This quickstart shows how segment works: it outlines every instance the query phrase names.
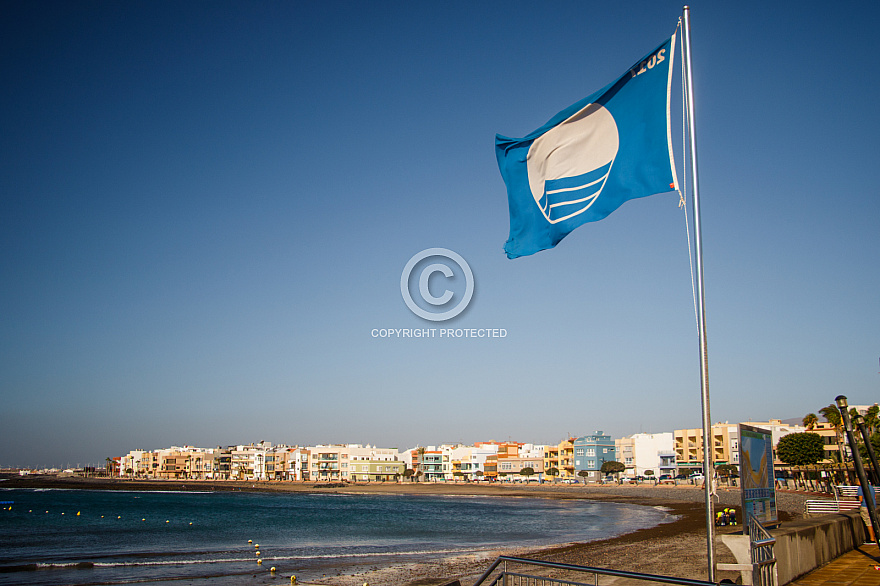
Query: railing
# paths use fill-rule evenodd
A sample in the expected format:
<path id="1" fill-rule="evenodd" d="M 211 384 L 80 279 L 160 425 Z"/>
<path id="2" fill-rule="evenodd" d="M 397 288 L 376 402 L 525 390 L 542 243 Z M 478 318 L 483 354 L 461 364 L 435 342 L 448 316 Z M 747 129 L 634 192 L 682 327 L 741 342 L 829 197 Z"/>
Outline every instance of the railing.
<path id="1" fill-rule="evenodd" d="M 748 518 L 748 525 L 752 566 L 752 584 L 756 586 L 777 586 L 777 572 L 774 548 L 776 541 L 754 516 L 749 513 Z"/>
<path id="2" fill-rule="evenodd" d="M 500 556 L 473 585 L 476 586 L 599 586 L 600 576 L 632 579 L 658 583 L 673 584 L 684 586 L 717 586 L 715 582 L 655 575 L 624 571 L 566 564 L 506 556 Z M 514 572 L 508 569 L 508 564 L 533 566 L 592 575 L 593 579 L 592 583 L 580 582 L 568 579 L 547 577 Z"/>
<path id="3" fill-rule="evenodd" d="M 838 513 L 844 511 L 858 510 L 860 507 L 860 503 L 857 499 L 859 486 L 839 485 L 835 485 L 833 488 L 835 500 L 825 499 L 810 499 L 805 501 L 805 515 L 817 515 Z M 875 489 L 875 496 L 879 496 L 877 487 Z"/>

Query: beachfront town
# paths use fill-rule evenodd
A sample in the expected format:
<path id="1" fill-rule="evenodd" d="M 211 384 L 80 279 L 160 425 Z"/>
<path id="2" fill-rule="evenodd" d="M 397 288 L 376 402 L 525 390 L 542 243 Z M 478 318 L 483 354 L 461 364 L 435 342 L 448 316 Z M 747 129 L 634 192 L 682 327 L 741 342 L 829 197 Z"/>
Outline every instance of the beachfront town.
<path id="1" fill-rule="evenodd" d="M 208 448 L 185 445 L 152 450 L 134 449 L 122 456 L 108 457 L 102 469 L 80 470 L 40 470 L 45 473 L 101 475 L 122 478 L 157 480 L 192 480 L 378 482 L 414 481 L 423 482 L 483 481 L 592 483 L 609 481 L 622 482 L 644 480 L 663 482 L 700 479 L 703 472 L 703 433 L 701 427 L 658 433 L 640 433 L 616 439 L 600 431 L 577 437 L 568 437 L 553 446 L 511 441 L 482 441 L 471 445 L 453 444 L 418 446 L 403 450 L 358 444 L 295 446 L 263 442 L 224 447 Z M 811 432 L 823 437 L 825 462 L 840 462 L 843 431 L 839 421 L 822 422 L 811 413 L 802 422 L 775 420 L 742 423 L 771 432 L 776 465 L 782 465 L 774 451 L 779 440 L 789 434 Z M 739 467 L 738 423 L 715 423 L 711 429 L 712 461 L 717 471 Z M 871 420 L 877 419 L 879 407 L 875 405 L 851 405 L 853 410 Z"/>
<path id="2" fill-rule="evenodd" d="M 336 444 L 305 446 L 278 444 L 262 441 L 245 445 L 209 448 L 186 445 L 155 449 L 134 449 L 122 456 L 107 457 L 102 467 L 33 470 L 21 469 L 20 474 L 38 473 L 95 476 L 151 480 L 198 480 L 376 482 L 402 481 L 433 482 L 480 481 L 589 483 L 643 481 L 668 482 L 701 480 L 703 473 L 703 432 L 701 427 L 657 433 L 640 433 L 616 439 L 600 431 L 577 437 L 568 437 L 553 445 L 505 441 L 481 441 L 472 445 L 452 444 L 417 446 L 403 450 L 358 444 Z M 775 451 L 780 439 L 790 434 L 811 432 L 821 436 L 824 446 L 824 458 L 817 463 L 841 463 L 841 450 L 846 449 L 841 421 L 821 421 L 812 413 L 801 421 L 772 419 L 768 421 L 741 423 L 765 430 L 772 435 L 775 466 L 785 466 Z M 711 425 L 712 463 L 721 475 L 735 474 L 739 464 L 739 424 L 725 422 Z M 857 412 L 869 421 L 877 420 L 880 406 L 875 405 L 851 405 L 851 412 Z"/>

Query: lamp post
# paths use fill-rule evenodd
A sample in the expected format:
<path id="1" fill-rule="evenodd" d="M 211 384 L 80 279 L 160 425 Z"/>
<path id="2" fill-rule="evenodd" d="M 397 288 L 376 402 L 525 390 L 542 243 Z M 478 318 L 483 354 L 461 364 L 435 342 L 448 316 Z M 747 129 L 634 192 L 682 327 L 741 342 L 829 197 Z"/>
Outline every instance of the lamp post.
<path id="1" fill-rule="evenodd" d="M 857 426 L 861 434 L 872 466 L 874 485 L 880 485 L 880 468 L 878 468 L 878 463 L 864 419 L 861 415 L 856 415 L 852 417 L 852 423 Z"/>
<path id="2" fill-rule="evenodd" d="M 854 436 L 853 431 L 852 424 L 848 410 L 847 398 L 842 395 L 838 395 L 835 399 L 837 405 L 844 423 L 848 441 L 857 473 L 869 514 L 873 531 L 875 536 L 880 537 L 880 522 L 878 519 L 876 509 L 876 500 L 874 490 L 868 480 Z M 871 493 L 870 500 L 868 496 L 869 489 Z"/>

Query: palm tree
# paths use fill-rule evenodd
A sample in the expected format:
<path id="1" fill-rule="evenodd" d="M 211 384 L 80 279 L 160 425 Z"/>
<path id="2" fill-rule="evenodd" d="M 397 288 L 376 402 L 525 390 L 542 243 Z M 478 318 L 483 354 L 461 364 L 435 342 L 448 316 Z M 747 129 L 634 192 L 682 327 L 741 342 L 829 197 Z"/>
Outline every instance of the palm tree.
<path id="1" fill-rule="evenodd" d="M 416 451 L 418 455 L 418 467 L 416 475 L 417 480 L 424 472 L 424 467 L 423 469 L 424 461 L 424 455 L 426 451 L 425 447 L 419 446 Z"/>
<path id="2" fill-rule="evenodd" d="M 814 413 L 808 413 L 803 419 L 803 424 L 807 430 L 812 431 L 815 427 L 818 422 L 818 416 Z"/>
<path id="3" fill-rule="evenodd" d="M 835 404 L 830 404 L 830 405 L 819 410 L 819 413 L 833 426 L 835 433 L 835 437 L 838 448 L 838 458 L 840 462 L 844 462 L 844 454 L 841 437 L 843 432 L 842 418 L 840 412 Z"/>
<path id="4" fill-rule="evenodd" d="M 876 404 L 867 409 L 864 419 L 865 423 L 868 428 L 869 434 L 872 435 L 878 430 L 878 426 L 880 426 L 880 407 Z"/>

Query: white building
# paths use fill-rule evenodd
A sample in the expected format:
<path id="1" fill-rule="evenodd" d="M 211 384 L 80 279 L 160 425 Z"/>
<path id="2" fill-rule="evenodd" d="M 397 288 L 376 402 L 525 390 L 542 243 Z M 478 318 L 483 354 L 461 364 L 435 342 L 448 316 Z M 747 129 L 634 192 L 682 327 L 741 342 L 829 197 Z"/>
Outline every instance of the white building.
<path id="1" fill-rule="evenodd" d="M 640 433 L 624 438 L 615 440 L 615 444 L 618 460 L 627 467 L 623 475 L 628 477 L 643 476 L 650 470 L 655 478 L 663 474 L 675 474 L 675 455 L 673 434 L 669 432 L 652 434 Z"/>

